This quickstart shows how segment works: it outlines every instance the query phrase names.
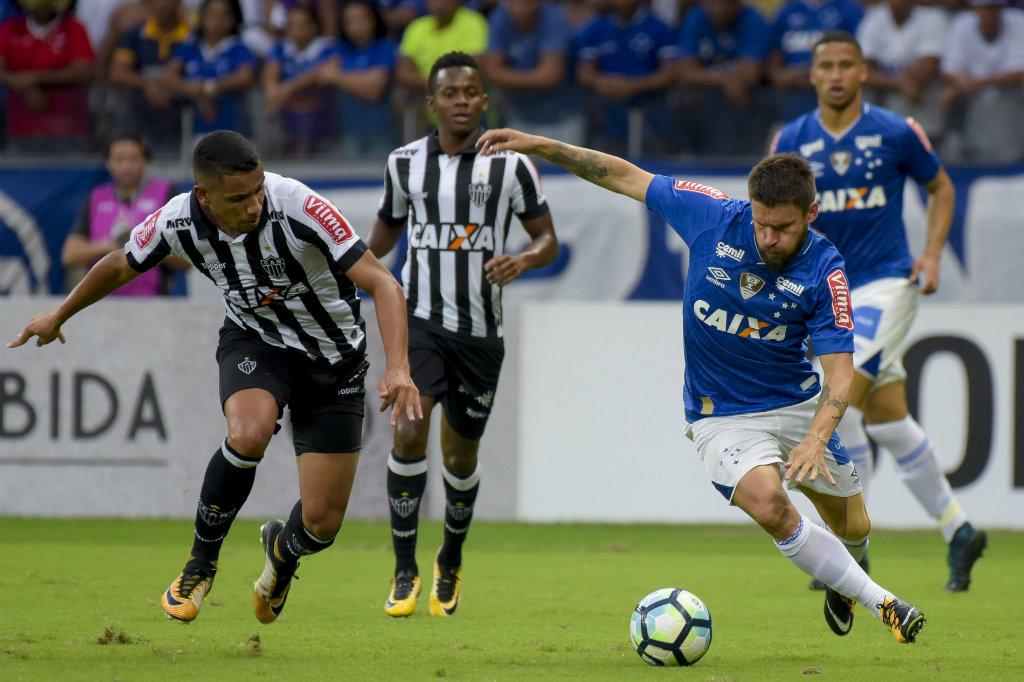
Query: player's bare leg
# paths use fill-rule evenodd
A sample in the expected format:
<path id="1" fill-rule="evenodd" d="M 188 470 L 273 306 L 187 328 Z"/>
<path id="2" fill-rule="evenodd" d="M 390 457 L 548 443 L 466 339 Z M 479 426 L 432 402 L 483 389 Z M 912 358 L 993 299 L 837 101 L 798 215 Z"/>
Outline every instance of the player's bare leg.
<path id="1" fill-rule="evenodd" d="M 195 526 L 194 544 L 184 569 L 162 596 L 161 605 L 167 616 L 189 623 L 197 617 L 204 598 L 210 592 L 216 572 L 220 549 L 235 516 L 251 492 L 256 469 L 274 432 L 279 409 L 274 397 L 263 389 L 252 388 L 239 391 L 230 396 L 224 405 L 228 436 L 208 464 L 199 498 Z"/>
<path id="2" fill-rule="evenodd" d="M 441 445 L 443 461 L 443 475 L 446 501 L 444 520 L 444 541 L 435 559 L 432 587 L 429 604 L 430 614 L 437 616 L 451 616 L 455 611 L 460 600 L 462 580 L 462 547 L 468 532 L 479 487 L 480 475 L 477 456 L 480 440 L 467 438 L 456 431 L 449 422 L 447 414 L 443 412 L 441 422 Z"/>
<path id="3" fill-rule="evenodd" d="M 394 447 L 388 461 L 387 485 L 393 546 L 396 562 L 394 575 L 385 605 L 385 614 L 395 617 L 406 617 L 414 612 L 421 587 L 415 555 L 418 530 L 418 519 L 421 500 L 426 483 L 427 471 L 426 454 L 430 423 L 430 414 L 436 402 L 432 397 L 420 395 L 424 419 L 410 422 L 404 414 L 399 414 L 394 437 Z"/>
<path id="4" fill-rule="evenodd" d="M 339 530 L 346 511 L 356 471 L 359 452 L 325 453 L 307 452 L 298 456 L 300 499 L 295 505 L 287 522 L 279 520 L 268 521 L 261 529 L 261 539 L 266 557 L 264 571 L 254 586 L 253 606 L 256 617 L 261 623 L 270 623 L 277 619 L 284 607 L 294 575 L 301 557 L 323 551 L 332 545 Z"/>
<path id="5" fill-rule="evenodd" d="M 868 393 L 864 405 L 867 434 L 880 445 L 891 452 L 902 480 L 923 508 L 937 523 L 948 546 L 947 561 L 951 573 L 945 589 L 955 592 L 966 591 L 969 587 L 972 567 L 987 545 L 987 537 L 984 531 L 976 529 L 971 525 L 948 483 L 934 450 L 921 426 L 909 415 L 904 381 L 892 381 Z"/>
<path id="6" fill-rule="evenodd" d="M 861 569 L 836 537 L 801 515 L 782 488 L 778 465 L 760 465 L 747 472 L 736 487 L 731 501 L 745 512 L 774 538 L 776 546 L 795 566 L 809 575 L 817 578 L 842 595 L 855 600 L 870 610 L 891 629 L 897 640 L 903 643 L 912 643 L 924 623 L 924 617 L 921 612 L 878 585 Z"/>
<path id="7" fill-rule="evenodd" d="M 830 496 L 806 487 L 800 487 L 801 492 L 810 499 L 821 517 L 832 531 L 840 540 L 855 561 L 867 574 L 866 555 L 871 524 L 865 507 L 863 494 L 847 497 Z M 849 633 L 852 628 L 856 601 L 825 586 L 824 614 L 826 622 L 835 634 L 843 636 Z"/>

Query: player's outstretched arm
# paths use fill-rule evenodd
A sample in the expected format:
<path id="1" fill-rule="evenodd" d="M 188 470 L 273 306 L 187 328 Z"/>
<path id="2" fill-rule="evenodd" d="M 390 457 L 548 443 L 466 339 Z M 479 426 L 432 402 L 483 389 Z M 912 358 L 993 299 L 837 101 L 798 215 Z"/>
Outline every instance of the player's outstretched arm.
<path id="1" fill-rule="evenodd" d="M 423 413 L 418 391 L 411 377 L 408 360 L 408 327 L 406 306 L 402 288 L 390 273 L 371 252 L 366 252 L 347 270 L 346 275 L 357 286 L 370 294 L 374 299 L 376 314 L 386 358 L 385 374 L 378 384 L 381 413 L 392 405 L 391 425 L 395 427 L 399 415 L 404 412 L 410 421 L 422 419 Z"/>
<path id="2" fill-rule="evenodd" d="M 123 251 L 115 251 L 105 256 L 92 267 L 82 281 L 77 285 L 56 310 L 36 315 L 19 335 L 6 345 L 9 349 L 22 345 L 35 336 L 39 347 L 55 340 L 66 341 L 60 327 L 75 314 L 92 304 L 100 300 L 116 289 L 141 274 L 130 266 Z"/>
<path id="3" fill-rule="evenodd" d="M 803 482 L 805 475 L 809 481 L 815 481 L 819 474 L 824 475 L 828 482 L 835 486 L 835 481 L 824 462 L 824 452 L 829 440 L 842 418 L 848 406 L 848 397 L 853 379 L 852 353 L 831 353 L 819 356 L 824 375 L 823 385 L 819 398 L 818 407 L 807 435 L 791 452 L 786 465 L 786 481 L 794 477 L 798 484 Z"/>
<path id="4" fill-rule="evenodd" d="M 535 154 L 562 167 L 580 177 L 602 187 L 645 203 L 647 190 L 654 176 L 624 159 L 590 149 L 575 146 L 540 136 L 527 134 L 513 129 L 504 128 L 486 131 L 478 140 L 477 147 L 485 155 L 506 151 L 513 151 L 529 154 Z"/>

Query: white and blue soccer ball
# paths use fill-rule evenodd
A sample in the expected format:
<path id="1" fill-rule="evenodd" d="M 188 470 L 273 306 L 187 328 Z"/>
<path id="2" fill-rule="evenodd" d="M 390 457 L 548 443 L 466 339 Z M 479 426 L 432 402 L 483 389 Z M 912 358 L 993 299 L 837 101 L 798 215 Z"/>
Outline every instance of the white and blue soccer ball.
<path id="1" fill-rule="evenodd" d="M 710 647 L 712 638 L 712 623 L 710 611 L 699 598 L 687 591 L 677 588 L 663 588 L 650 593 L 639 602 L 633 612 L 630 627 L 630 637 L 639 656 L 650 665 L 661 666 L 686 666 L 694 664 L 702 658 Z"/>

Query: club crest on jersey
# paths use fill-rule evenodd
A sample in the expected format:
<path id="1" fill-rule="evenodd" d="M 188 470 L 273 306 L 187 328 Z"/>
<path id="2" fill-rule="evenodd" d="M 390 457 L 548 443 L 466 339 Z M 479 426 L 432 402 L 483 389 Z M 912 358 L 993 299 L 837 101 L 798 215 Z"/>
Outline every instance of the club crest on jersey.
<path id="1" fill-rule="evenodd" d="M 162 209 L 157 211 L 148 217 L 139 231 L 135 233 L 134 240 L 138 247 L 144 249 L 150 242 L 155 234 L 157 222 Z"/>
<path id="2" fill-rule="evenodd" d="M 484 206 L 492 192 L 492 186 L 488 183 L 471 183 L 469 186 L 469 196 L 472 203 L 477 206 Z"/>
<path id="3" fill-rule="evenodd" d="M 269 257 L 260 260 L 260 264 L 270 277 L 274 279 L 279 279 L 284 278 L 286 269 L 284 258 L 276 257 Z"/>
<path id="4" fill-rule="evenodd" d="M 744 300 L 749 299 L 758 293 L 764 287 L 765 280 L 759 276 L 752 273 L 744 272 L 740 275 L 739 285 L 741 293 Z"/>
<path id="5" fill-rule="evenodd" d="M 843 150 L 837 150 L 828 157 L 831 165 L 837 174 L 841 176 L 845 174 L 849 169 L 852 161 L 852 155 L 849 151 Z"/>
<path id="6" fill-rule="evenodd" d="M 247 356 L 246 356 L 242 362 L 237 365 L 238 369 L 244 373 L 244 374 L 249 375 L 256 369 L 257 363 Z"/>

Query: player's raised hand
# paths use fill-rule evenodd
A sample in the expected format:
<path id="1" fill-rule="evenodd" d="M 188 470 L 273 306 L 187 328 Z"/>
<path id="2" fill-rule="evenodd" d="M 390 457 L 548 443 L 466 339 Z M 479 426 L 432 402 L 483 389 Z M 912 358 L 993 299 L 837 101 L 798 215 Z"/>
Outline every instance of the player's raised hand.
<path id="1" fill-rule="evenodd" d="M 487 280 L 493 285 L 505 286 L 513 281 L 517 278 L 527 269 L 523 258 L 518 255 L 500 255 L 491 259 L 484 264 L 484 269 Z"/>
<path id="2" fill-rule="evenodd" d="M 380 413 L 385 411 L 389 406 L 393 406 L 390 422 L 392 426 L 396 426 L 400 414 L 405 413 L 410 422 L 423 419 L 423 413 L 419 393 L 407 369 L 397 369 L 388 367 L 378 385 L 378 390 L 381 401 L 379 408 Z"/>
<path id="3" fill-rule="evenodd" d="M 526 154 L 533 153 L 540 145 L 545 138 L 508 128 L 502 128 L 486 131 L 481 135 L 476 144 L 477 149 L 485 156 L 506 151 L 522 152 Z"/>
<path id="4" fill-rule="evenodd" d="M 18 336 L 7 344 L 7 348 L 14 348 L 22 345 L 32 338 L 36 337 L 36 346 L 44 346 L 58 339 L 62 344 L 67 342 L 61 330 L 61 321 L 55 312 L 36 314 Z"/>
<path id="5" fill-rule="evenodd" d="M 940 270 L 938 258 L 925 255 L 915 261 L 911 272 L 909 276 L 910 281 L 918 285 L 922 294 L 927 295 L 936 292 L 939 286 L 940 278 Z"/>
<path id="6" fill-rule="evenodd" d="M 796 484 L 804 483 L 805 475 L 809 483 L 815 481 L 819 475 L 823 475 L 830 484 L 835 487 L 836 483 L 824 460 L 825 443 L 812 434 L 808 434 L 803 441 L 791 450 L 788 460 L 785 465 L 786 473 L 784 478 L 787 482 L 795 477 Z"/>

